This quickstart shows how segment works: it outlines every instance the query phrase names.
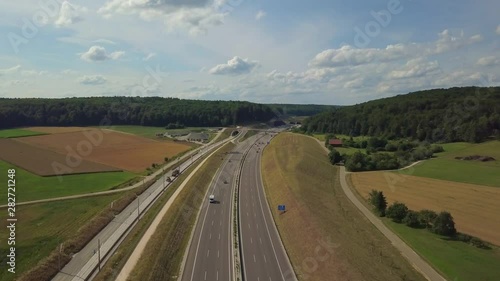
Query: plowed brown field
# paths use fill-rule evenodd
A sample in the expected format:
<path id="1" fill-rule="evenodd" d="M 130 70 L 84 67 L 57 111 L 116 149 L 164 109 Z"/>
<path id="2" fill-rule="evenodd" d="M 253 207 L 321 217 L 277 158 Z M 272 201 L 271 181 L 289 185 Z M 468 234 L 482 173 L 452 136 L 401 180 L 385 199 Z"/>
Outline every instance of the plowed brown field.
<path id="1" fill-rule="evenodd" d="M 98 163 L 83 160 L 80 164 L 70 168 L 66 163 L 66 155 L 54 152 L 49 150 L 36 147 L 25 143 L 19 142 L 14 139 L 0 139 L 0 159 L 17 166 L 37 175 L 44 176 L 48 176 L 68 174 L 76 174 L 102 172 L 120 171 L 120 169 Z M 55 169 L 53 164 L 58 163 L 67 167 L 66 169 Z"/>
<path id="2" fill-rule="evenodd" d="M 389 204 L 395 201 L 403 202 L 412 210 L 430 209 L 436 211 L 447 211 L 451 213 L 455 221 L 457 230 L 480 238 L 500 246 L 500 188 L 447 181 L 399 174 L 388 172 L 365 172 L 349 174 L 353 185 L 365 199 L 372 189 L 383 191 Z"/>
<path id="3" fill-rule="evenodd" d="M 43 148 L 66 155 L 71 154 L 76 154 L 87 160 L 100 163 L 133 172 L 141 172 L 154 163 L 163 163 L 165 157 L 171 157 L 176 155 L 189 149 L 189 145 L 182 143 L 158 141 L 108 130 L 90 129 L 85 131 L 20 138 L 16 140 L 23 143 Z"/>
<path id="4" fill-rule="evenodd" d="M 28 127 L 30 128 L 25 128 L 26 130 L 44 133 L 51 134 L 65 133 L 82 131 L 87 130 L 91 129 L 90 128 L 80 127 Z"/>

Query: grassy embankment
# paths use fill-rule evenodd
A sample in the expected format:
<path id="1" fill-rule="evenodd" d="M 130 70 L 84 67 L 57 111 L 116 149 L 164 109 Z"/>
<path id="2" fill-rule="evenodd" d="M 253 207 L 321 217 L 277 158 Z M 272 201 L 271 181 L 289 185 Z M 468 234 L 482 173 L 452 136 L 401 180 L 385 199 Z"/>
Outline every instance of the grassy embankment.
<path id="1" fill-rule="evenodd" d="M 273 207 L 272 211 L 284 244 L 291 259 L 292 264 L 300 280 L 424 280 L 377 229 L 361 215 L 359 211 L 354 207 L 342 191 L 338 177 L 338 168 L 329 163 L 324 149 L 313 139 L 302 135 L 286 133 L 279 135 L 272 140 L 270 145 L 265 148 L 262 161 L 262 168 L 267 197 L 271 206 L 286 204 L 288 212 L 279 214 Z"/>

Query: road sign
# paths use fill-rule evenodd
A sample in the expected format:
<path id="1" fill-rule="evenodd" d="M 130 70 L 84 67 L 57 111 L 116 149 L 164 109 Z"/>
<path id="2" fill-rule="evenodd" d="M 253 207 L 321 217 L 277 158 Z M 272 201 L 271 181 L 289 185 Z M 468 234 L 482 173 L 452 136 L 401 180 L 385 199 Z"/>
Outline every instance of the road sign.
<path id="1" fill-rule="evenodd" d="M 281 211 L 285 211 L 285 205 L 278 205 L 278 210 Z"/>

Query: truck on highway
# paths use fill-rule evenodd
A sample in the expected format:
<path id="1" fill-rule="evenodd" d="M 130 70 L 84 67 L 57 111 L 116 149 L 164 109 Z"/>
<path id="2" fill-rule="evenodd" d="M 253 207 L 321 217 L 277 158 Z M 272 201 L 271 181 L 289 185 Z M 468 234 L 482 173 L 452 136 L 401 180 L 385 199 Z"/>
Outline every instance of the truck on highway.
<path id="1" fill-rule="evenodd" d="M 181 169 L 177 168 L 173 170 L 172 175 L 173 177 L 177 177 L 180 173 L 180 170 Z"/>

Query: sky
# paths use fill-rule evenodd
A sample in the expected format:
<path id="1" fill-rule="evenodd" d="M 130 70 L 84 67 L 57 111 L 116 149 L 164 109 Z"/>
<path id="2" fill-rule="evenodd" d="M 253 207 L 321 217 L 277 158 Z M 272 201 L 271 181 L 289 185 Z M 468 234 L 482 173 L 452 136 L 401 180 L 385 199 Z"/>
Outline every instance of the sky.
<path id="1" fill-rule="evenodd" d="M 467 1 L 463 0 L 364 0 L 350 1 L 330 0 L 290 1 L 262 0 L 47 0 L 0 1 L 0 97 L 15 98 L 41 97 L 48 98 L 91 96 L 155 96 L 210 100 L 243 100 L 262 103 L 290 103 L 348 105 L 419 90 L 463 86 L 500 86 L 500 0 Z"/>

